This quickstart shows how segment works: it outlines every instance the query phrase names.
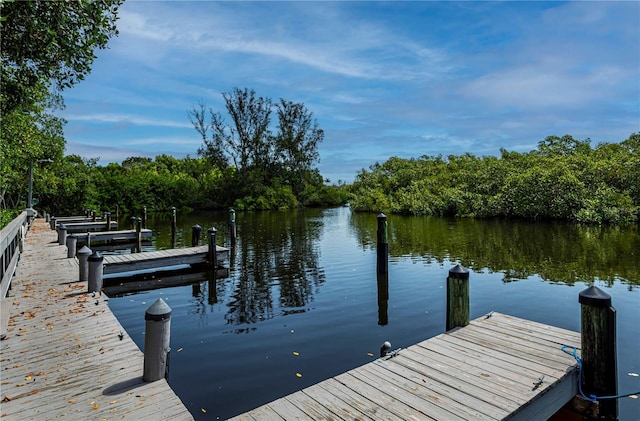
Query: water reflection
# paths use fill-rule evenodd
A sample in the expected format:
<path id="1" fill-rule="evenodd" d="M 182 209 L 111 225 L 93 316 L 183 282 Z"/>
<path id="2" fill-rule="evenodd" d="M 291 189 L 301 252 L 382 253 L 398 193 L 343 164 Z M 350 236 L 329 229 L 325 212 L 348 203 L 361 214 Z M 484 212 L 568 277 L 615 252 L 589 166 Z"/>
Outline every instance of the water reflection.
<path id="1" fill-rule="evenodd" d="M 485 271 L 502 273 L 504 283 L 525 279 L 537 274 L 545 281 L 572 285 L 580 280 L 589 283 L 600 280 L 611 286 L 616 280 L 628 284 L 630 289 L 640 283 L 640 238 L 637 227 L 595 227 L 553 222 L 457 219 L 426 217 L 390 216 L 388 220 L 388 236 L 390 261 L 409 259 L 423 264 L 457 262 L 477 272 Z M 340 224 L 340 238 L 354 238 L 363 249 L 375 250 L 377 238 L 377 220 L 375 214 L 356 214 L 343 207 L 339 212 L 311 209 L 295 211 L 240 213 L 236 215 L 237 242 L 230 255 L 228 273 L 191 274 L 137 282 L 136 286 L 125 284 L 111 293 L 130 293 L 137 289 L 192 283 L 191 313 L 204 320 L 214 306 L 223 306 L 225 323 L 236 333 L 252 331 L 256 323 L 276 317 L 307 312 L 325 281 L 325 272 L 320 263 L 320 246 L 327 223 Z M 156 248 L 167 248 L 175 242 L 179 248 L 191 244 L 191 226 L 217 227 L 218 244 L 229 246 L 228 212 L 179 214 L 176 234 L 172 235 L 171 220 L 162 215 L 150 219 Z M 378 325 L 388 325 L 389 280 L 387 275 L 377 275 Z"/>
<path id="2" fill-rule="evenodd" d="M 637 227 L 586 226 L 556 222 L 509 221 L 499 219 L 483 220 L 394 216 L 388 218 L 389 252 L 392 259 L 406 257 L 429 264 L 435 262 L 456 261 L 475 271 L 499 272 L 504 274 L 503 281 L 508 282 L 525 279 L 536 274 L 546 281 L 563 283 L 571 285 L 579 281 L 590 283 L 600 279 L 610 286 L 618 280 L 631 286 L 640 284 L 640 238 Z M 363 248 L 374 248 L 376 236 L 376 216 L 352 213 L 350 219 L 352 231 Z"/>

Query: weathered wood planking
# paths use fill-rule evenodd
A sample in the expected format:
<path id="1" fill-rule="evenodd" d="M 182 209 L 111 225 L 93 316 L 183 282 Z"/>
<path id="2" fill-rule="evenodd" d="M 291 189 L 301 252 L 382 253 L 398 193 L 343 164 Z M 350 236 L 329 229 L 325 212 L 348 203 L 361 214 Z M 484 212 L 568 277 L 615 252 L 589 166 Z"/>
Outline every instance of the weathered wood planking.
<path id="1" fill-rule="evenodd" d="M 105 275 L 109 274 L 160 268 L 186 264 L 191 265 L 203 264 L 207 263 L 208 245 L 202 246 L 163 250 L 149 252 L 104 256 L 103 262 Z M 218 262 L 228 259 L 228 249 L 217 245 L 217 258 Z"/>
<path id="2" fill-rule="evenodd" d="M 414 420 L 546 420 L 577 394 L 577 366 L 575 360 L 561 350 L 561 344 L 580 347 L 580 333 L 566 330 L 498 313 L 472 320 L 468 326 L 444 333 L 400 351 L 394 356 L 382 358 L 240 415 L 232 419 L 278 419 L 391 420 L 395 419 Z M 534 386 L 541 376 L 543 381 L 538 387 Z"/>
<path id="3" fill-rule="evenodd" d="M 0 355 L 1 396 L 0 411 L 3 421 L 22 420 L 54 420 L 61 417 L 72 420 L 194 420 L 192 416 L 164 379 L 149 384 L 142 381 L 143 355 L 108 308 L 106 296 L 87 294 L 87 282 L 77 282 L 78 267 L 76 260 L 59 258 L 64 248 L 53 241 L 57 235 L 40 219 L 33 224 L 26 241 L 26 247 L 15 275 L 10 296 L 12 307 L 6 339 L 1 342 Z"/>
<path id="4" fill-rule="evenodd" d="M 74 233 L 79 243 L 86 243 L 88 235 L 91 241 L 91 242 L 98 241 L 115 241 L 136 240 L 137 238 L 136 230 L 120 230 L 116 231 L 105 231 L 86 233 L 82 233 L 78 232 Z M 152 237 L 153 232 L 149 229 L 141 229 L 141 238 L 148 238 Z"/>

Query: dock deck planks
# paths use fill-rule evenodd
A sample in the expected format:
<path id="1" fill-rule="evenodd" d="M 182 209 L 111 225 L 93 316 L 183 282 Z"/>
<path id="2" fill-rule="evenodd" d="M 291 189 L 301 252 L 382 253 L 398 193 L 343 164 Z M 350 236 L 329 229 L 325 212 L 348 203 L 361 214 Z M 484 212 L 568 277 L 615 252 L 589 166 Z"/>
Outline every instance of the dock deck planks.
<path id="1" fill-rule="evenodd" d="M 1 342 L 0 351 L 1 402 L 0 411 L 3 421 L 22 420 L 53 420 L 61 417 L 74 420 L 194 420 L 192 416 L 164 379 L 149 384 L 142 381 L 143 355 L 109 309 L 106 295 L 94 297 L 86 292 L 87 282 L 77 282 L 78 267 L 75 259 L 64 259 L 64 247 L 53 241 L 57 234 L 38 218 L 32 226 L 26 240 L 26 246 L 15 275 L 8 299 L 12 306 L 6 339 Z M 121 332 L 125 333 L 123 339 L 118 338 Z"/>
<path id="2" fill-rule="evenodd" d="M 468 326 L 450 331 L 401 350 L 394 356 L 382 358 L 232 418 L 236 420 L 251 419 L 269 419 L 268 415 L 275 413 L 281 419 L 338 420 L 369 419 L 442 420 L 546 420 L 577 394 L 577 365 L 574 358 L 561 350 L 562 344 L 580 347 L 580 333 L 562 329 L 498 313 L 492 313 L 472 321 Z M 533 385 L 543 374 L 543 383 L 537 387 Z"/>
<path id="3" fill-rule="evenodd" d="M 152 269 L 156 269 L 173 266 L 186 264 L 191 265 L 207 263 L 208 245 L 147 252 L 117 255 L 105 255 L 103 262 L 105 275 L 109 274 Z M 222 261 L 228 258 L 228 249 L 217 245 L 217 257 L 218 261 Z"/>

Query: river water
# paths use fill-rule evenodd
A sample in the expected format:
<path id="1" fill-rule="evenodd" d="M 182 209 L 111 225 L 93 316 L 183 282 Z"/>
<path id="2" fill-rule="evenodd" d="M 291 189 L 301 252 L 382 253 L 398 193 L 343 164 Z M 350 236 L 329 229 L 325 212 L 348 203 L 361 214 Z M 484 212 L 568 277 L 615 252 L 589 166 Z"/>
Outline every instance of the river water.
<path id="1" fill-rule="evenodd" d="M 449 269 L 459 263 L 470 270 L 470 303 L 471 319 L 495 311 L 576 331 L 580 330 L 579 292 L 594 284 L 610 294 L 617 313 L 619 394 L 640 391 L 640 235 L 637 227 L 585 227 L 564 223 L 388 216 L 389 263 L 388 274 L 388 297 L 379 292 L 376 271 L 376 215 L 352 213 L 348 207 L 291 211 L 238 213 L 236 218 L 238 237 L 236 250 L 222 271 L 177 275 L 171 273 L 155 275 L 156 286 L 173 282 L 186 285 L 137 292 L 106 288 L 111 308 L 140 349 L 144 348 L 145 310 L 160 297 L 172 308 L 169 383 L 197 420 L 211 420 L 228 418 L 363 364 L 378 356 L 382 342 L 389 340 L 394 348 L 406 347 L 445 331 L 445 282 Z M 155 231 L 150 250 L 190 245 L 192 225 L 217 228 L 218 245 L 229 246 L 228 212 L 178 214 L 177 234 L 172 239 L 169 214 L 149 218 L 148 226 Z M 640 420 L 640 399 L 620 399 L 620 420 Z M 109 279 L 110 284 L 119 285 L 118 279 Z"/>

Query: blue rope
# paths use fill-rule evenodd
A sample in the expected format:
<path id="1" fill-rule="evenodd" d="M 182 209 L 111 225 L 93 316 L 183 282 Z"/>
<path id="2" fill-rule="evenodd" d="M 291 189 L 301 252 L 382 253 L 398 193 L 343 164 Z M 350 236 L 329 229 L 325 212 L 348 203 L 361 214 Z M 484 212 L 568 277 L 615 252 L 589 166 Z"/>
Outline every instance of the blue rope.
<path id="1" fill-rule="evenodd" d="M 585 399 L 592 402 L 597 402 L 598 400 L 609 399 L 616 399 L 630 396 L 640 394 L 640 391 L 624 394 L 615 395 L 607 396 L 597 396 L 592 394 L 588 397 L 583 393 L 582 388 L 582 362 L 581 358 L 577 354 L 577 348 L 572 346 L 562 345 L 562 351 L 574 357 L 578 364 L 579 369 L 578 382 L 578 388 L 581 396 Z M 569 348 L 573 351 L 568 351 Z"/>

